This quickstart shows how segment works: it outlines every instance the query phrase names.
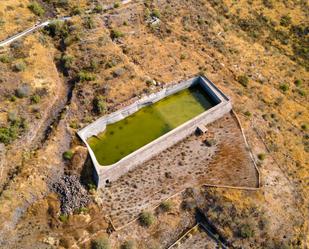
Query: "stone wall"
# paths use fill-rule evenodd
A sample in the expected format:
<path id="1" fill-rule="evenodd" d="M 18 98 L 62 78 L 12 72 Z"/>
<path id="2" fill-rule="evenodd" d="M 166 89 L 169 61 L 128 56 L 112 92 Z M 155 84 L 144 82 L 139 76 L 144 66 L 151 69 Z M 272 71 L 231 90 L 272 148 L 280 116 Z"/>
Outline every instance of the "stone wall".
<path id="1" fill-rule="evenodd" d="M 178 142 L 194 132 L 197 126 L 202 125 L 206 125 L 214 121 L 229 112 L 232 108 L 230 101 L 213 83 L 206 78 L 198 77 L 183 82 L 146 97 L 123 109 L 109 115 L 103 117 L 78 132 L 79 135 L 85 143 L 87 147 L 95 167 L 94 177 L 99 187 L 104 186 L 107 182 L 114 181 L 122 175 L 133 169 L 138 165 L 148 160 L 152 157 Z M 151 104 L 158 101 L 167 96 L 189 87 L 194 84 L 200 84 L 214 101 L 216 105 L 208 110 L 167 133 L 139 149 L 123 158 L 119 161 L 112 165 L 106 166 L 100 166 L 93 152 L 87 142 L 87 138 L 103 131 L 108 124 L 116 122 L 132 114 L 144 106 Z"/>

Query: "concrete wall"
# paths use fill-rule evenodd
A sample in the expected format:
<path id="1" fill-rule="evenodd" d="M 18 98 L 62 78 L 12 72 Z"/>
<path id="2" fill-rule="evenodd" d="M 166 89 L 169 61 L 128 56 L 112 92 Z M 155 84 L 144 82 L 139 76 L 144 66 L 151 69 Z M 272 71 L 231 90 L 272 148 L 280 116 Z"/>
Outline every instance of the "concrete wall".
<path id="1" fill-rule="evenodd" d="M 107 181 L 114 181 L 122 175 L 133 169 L 138 165 L 148 160 L 152 157 L 178 142 L 194 132 L 197 126 L 209 124 L 229 112 L 232 108 L 230 101 L 213 83 L 206 78 L 197 77 L 178 84 L 146 97 L 123 109 L 101 118 L 78 132 L 78 134 L 85 143 L 88 149 L 93 162 L 95 169 L 94 175 L 99 188 L 105 185 Z M 128 116 L 137 111 L 144 106 L 158 101 L 167 96 L 189 87 L 194 84 L 200 84 L 214 101 L 216 105 L 208 110 L 167 133 L 139 149 L 123 158 L 119 161 L 112 165 L 106 166 L 99 165 L 93 152 L 87 142 L 87 138 L 103 131 L 108 124 L 116 122 Z"/>

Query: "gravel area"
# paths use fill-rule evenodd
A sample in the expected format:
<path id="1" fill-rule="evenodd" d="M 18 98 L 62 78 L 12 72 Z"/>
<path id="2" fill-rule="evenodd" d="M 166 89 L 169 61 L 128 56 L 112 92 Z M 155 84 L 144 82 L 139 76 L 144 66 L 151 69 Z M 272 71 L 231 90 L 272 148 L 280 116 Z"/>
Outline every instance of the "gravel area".
<path id="1" fill-rule="evenodd" d="M 87 206 L 90 202 L 90 198 L 85 188 L 81 185 L 79 181 L 79 177 L 75 175 L 64 175 L 56 182 L 52 184 L 52 190 L 56 192 L 59 196 L 61 204 L 60 209 L 61 207 L 61 212 L 64 214 L 71 214 L 75 211 L 83 207 Z"/>

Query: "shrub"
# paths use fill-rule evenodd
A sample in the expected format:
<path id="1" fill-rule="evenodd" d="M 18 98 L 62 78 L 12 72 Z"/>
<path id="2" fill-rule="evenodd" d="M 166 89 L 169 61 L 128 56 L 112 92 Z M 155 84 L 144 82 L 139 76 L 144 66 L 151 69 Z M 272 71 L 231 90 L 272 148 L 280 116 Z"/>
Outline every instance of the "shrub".
<path id="1" fill-rule="evenodd" d="M 237 80 L 242 86 L 247 87 L 249 82 L 249 80 L 247 76 L 245 75 L 240 75 L 242 76 L 239 76 L 238 75 Z"/>
<path id="2" fill-rule="evenodd" d="M 290 25 L 291 23 L 291 17 L 290 17 L 286 15 L 285 15 L 281 17 L 280 21 L 280 25 L 286 27 Z"/>
<path id="3" fill-rule="evenodd" d="M 248 117 L 251 117 L 252 115 L 253 114 L 249 111 L 245 111 L 247 112 L 244 112 L 244 115 Z"/>
<path id="4" fill-rule="evenodd" d="M 216 144 L 216 140 L 214 139 L 206 139 L 204 142 L 204 144 L 208 147 L 214 146 Z"/>
<path id="5" fill-rule="evenodd" d="M 61 63 L 66 70 L 70 69 L 74 60 L 74 57 L 65 54 L 64 56 L 63 54 L 60 60 Z"/>
<path id="6" fill-rule="evenodd" d="M 28 7 L 35 15 L 39 16 L 43 16 L 45 12 L 45 11 L 42 7 L 38 2 L 33 2 L 29 4 Z"/>
<path id="7" fill-rule="evenodd" d="M 91 245 L 91 249 L 109 249 L 111 248 L 108 238 L 104 237 L 100 238 L 99 238 L 95 240 L 92 240 Z"/>
<path id="8" fill-rule="evenodd" d="M 71 160 L 74 154 L 71 150 L 67 150 L 69 151 L 65 151 L 62 156 L 63 156 L 63 159 L 67 160 Z"/>
<path id="9" fill-rule="evenodd" d="M 95 112 L 99 114 L 103 114 L 104 113 L 106 109 L 105 104 L 105 100 L 104 96 L 100 95 L 98 96 L 96 96 L 93 100 L 93 108 Z"/>
<path id="10" fill-rule="evenodd" d="M 274 6 L 273 5 L 273 1 L 271 0 L 263 0 L 264 7 L 265 6 L 268 8 L 272 9 Z"/>
<path id="11" fill-rule="evenodd" d="M 301 87 L 302 81 L 299 79 L 298 79 L 294 81 L 295 86 L 299 87 L 300 85 Z"/>
<path id="12" fill-rule="evenodd" d="M 41 99 L 39 95 L 36 94 L 31 96 L 30 100 L 32 104 L 36 104 L 40 102 L 40 98 Z"/>
<path id="13" fill-rule="evenodd" d="M 65 214 L 61 214 L 59 217 L 59 220 L 64 223 L 68 221 L 69 216 Z"/>
<path id="14" fill-rule="evenodd" d="M 77 208 L 74 212 L 76 214 L 85 214 L 89 212 L 88 208 L 84 207 L 79 207 L 81 208 Z"/>
<path id="15" fill-rule="evenodd" d="M 88 16 L 85 20 L 84 23 L 84 27 L 88 29 L 94 29 L 95 27 L 95 22 L 94 22 L 92 17 Z"/>
<path id="16" fill-rule="evenodd" d="M 12 60 L 11 59 L 10 57 L 6 55 L 2 55 L 1 57 L 0 55 L 0 62 L 4 63 L 8 63 Z"/>
<path id="17" fill-rule="evenodd" d="M 254 236 L 254 230 L 250 224 L 244 224 L 240 227 L 239 232 L 239 236 L 243 238 L 249 238 Z"/>
<path id="18" fill-rule="evenodd" d="M 165 212 L 167 212 L 171 211 L 171 210 L 173 207 L 174 203 L 172 201 L 168 200 L 165 201 L 160 204 L 160 208 Z"/>
<path id="19" fill-rule="evenodd" d="M 160 18 L 161 16 L 161 15 L 158 9 L 154 9 L 152 12 L 152 16 L 155 17 Z"/>
<path id="20" fill-rule="evenodd" d="M 120 3 L 119 2 L 115 2 L 114 4 L 114 8 L 119 8 L 120 7 Z"/>
<path id="21" fill-rule="evenodd" d="M 257 156 L 260 161 L 261 161 L 265 160 L 266 156 L 264 153 L 259 153 L 261 154 L 257 154 L 259 155 Z"/>
<path id="22" fill-rule="evenodd" d="M 13 66 L 13 70 L 16 72 L 20 72 L 25 70 L 26 68 L 26 64 L 23 62 L 19 62 L 17 63 Z"/>
<path id="23" fill-rule="evenodd" d="M 306 96 L 307 94 L 305 90 L 301 89 L 297 89 L 298 94 L 302 96 Z"/>
<path id="24" fill-rule="evenodd" d="M 111 29 L 111 38 L 113 39 L 117 39 L 123 37 L 124 35 L 121 31 L 113 29 L 112 31 Z"/>
<path id="25" fill-rule="evenodd" d="M 93 11 L 96 13 L 102 13 L 103 12 L 103 8 L 101 4 L 97 4 L 94 8 Z"/>
<path id="26" fill-rule="evenodd" d="M 82 71 L 78 73 L 78 80 L 82 82 L 87 81 L 91 81 L 96 79 L 95 75 L 92 74 L 86 71 Z"/>
<path id="27" fill-rule="evenodd" d="M 26 120 L 22 118 L 18 118 L 16 114 L 14 113 L 9 113 L 8 118 L 8 119 L 10 123 L 8 127 L 0 127 L 0 142 L 6 144 L 6 145 L 12 142 L 23 132 L 27 129 L 27 125 Z"/>
<path id="28" fill-rule="evenodd" d="M 154 216 L 151 212 L 145 211 L 143 211 L 140 216 L 139 221 L 142 226 L 148 227 L 152 225 L 155 221 L 155 217 Z"/>
<path id="29" fill-rule="evenodd" d="M 286 83 L 282 83 L 281 85 L 280 83 L 279 89 L 283 92 L 285 93 L 286 92 L 289 90 L 289 85 Z"/>
<path id="30" fill-rule="evenodd" d="M 76 6 L 74 6 L 71 12 L 71 15 L 80 15 L 82 13 L 82 9 L 80 7 Z"/>
<path id="31" fill-rule="evenodd" d="M 301 129 L 305 131 L 308 130 L 308 124 L 302 124 L 301 127 Z"/>
<path id="32" fill-rule="evenodd" d="M 124 242 L 121 246 L 121 249 L 135 249 L 136 247 L 134 241 L 128 241 Z"/>
<path id="33" fill-rule="evenodd" d="M 15 91 L 15 95 L 19 98 L 21 98 L 28 97 L 31 91 L 31 89 L 29 85 L 25 84 L 23 84 L 23 85 L 16 89 Z"/>

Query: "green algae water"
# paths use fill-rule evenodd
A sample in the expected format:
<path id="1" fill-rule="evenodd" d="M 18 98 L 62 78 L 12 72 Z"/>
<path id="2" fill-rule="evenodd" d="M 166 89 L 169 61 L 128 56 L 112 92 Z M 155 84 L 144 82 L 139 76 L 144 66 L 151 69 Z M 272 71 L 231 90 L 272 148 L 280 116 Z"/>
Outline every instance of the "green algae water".
<path id="1" fill-rule="evenodd" d="M 197 85 L 178 92 L 148 106 L 142 108 L 124 119 L 109 125 L 106 128 L 103 132 L 95 136 L 90 137 L 87 141 L 94 153 L 99 164 L 103 166 L 115 163 L 124 157 L 161 136 L 212 107 L 214 103 L 202 88 L 198 85 Z"/>

